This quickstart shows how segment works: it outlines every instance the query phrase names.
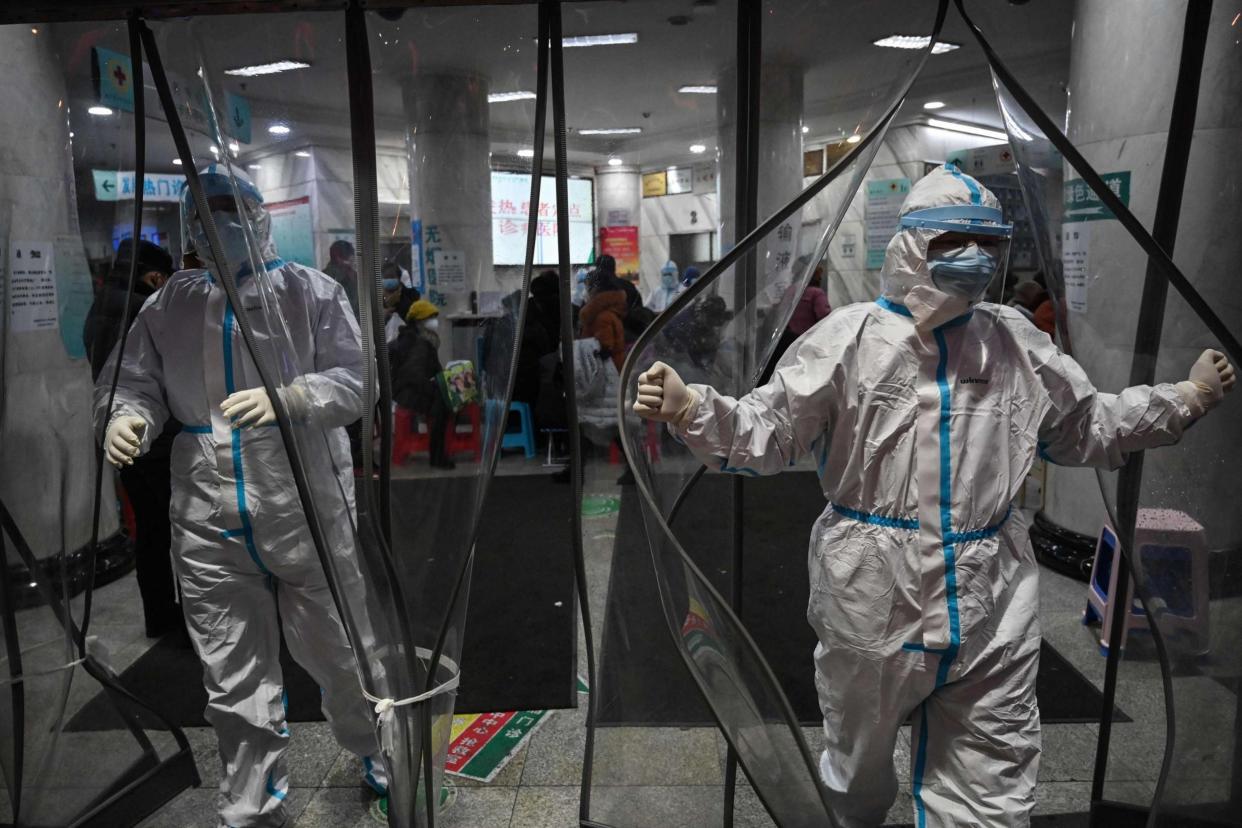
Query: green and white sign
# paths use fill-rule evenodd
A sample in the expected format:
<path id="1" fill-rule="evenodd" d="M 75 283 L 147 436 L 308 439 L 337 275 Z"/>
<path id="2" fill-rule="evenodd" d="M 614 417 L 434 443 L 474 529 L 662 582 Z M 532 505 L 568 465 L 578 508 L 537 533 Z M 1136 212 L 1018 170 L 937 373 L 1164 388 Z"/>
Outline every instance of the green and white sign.
<path id="1" fill-rule="evenodd" d="M 911 188 L 911 180 L 907 178 L 876 180 L 866 182 L 865 215 L 866 269 L 880 269 L 883 265 L 887 245 L 897 231 L 900 208 Z"/>
<path id="2" fill-rule="evenodd" d="M 1063 187 L 1064 223 L 1115 219 L 1116 217 L 1103 203 L 1099 197 L 1083 179 L 1071 179 L 1065 181 Z M 1125 206 L 1129 205 L 1131 182 L 1131 171 L 1118 171 L 1120 172 L 1103 173 L 1101 177 L 1109 188 Z"/>

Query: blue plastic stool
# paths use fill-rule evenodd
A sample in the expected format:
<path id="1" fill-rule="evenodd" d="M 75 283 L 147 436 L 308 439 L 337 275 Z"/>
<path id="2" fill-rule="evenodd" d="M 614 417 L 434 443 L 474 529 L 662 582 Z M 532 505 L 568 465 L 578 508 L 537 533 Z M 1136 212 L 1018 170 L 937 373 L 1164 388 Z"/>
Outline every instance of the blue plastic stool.
<path id="1" fill-rule="evenodd" d="M 501 448 L 523 448 L 527 460 L 536 457 L 536 445 L 533 424 L 532 412 L 528 404 L 521 402 L 512 402 L 509 408 L 510 412 L 516 412 L 519 416 L 521 430 L 515 431 L 506 430 L 502 438 Z"/>

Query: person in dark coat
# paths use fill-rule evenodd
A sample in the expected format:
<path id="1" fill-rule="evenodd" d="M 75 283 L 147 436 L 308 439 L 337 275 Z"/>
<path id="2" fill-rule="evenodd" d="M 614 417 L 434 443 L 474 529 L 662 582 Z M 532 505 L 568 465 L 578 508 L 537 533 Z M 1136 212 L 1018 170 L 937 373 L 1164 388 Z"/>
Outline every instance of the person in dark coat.
<path id="1" fill-rule="evenodd" d="M 142 600 L 146 635 L 153 638 L 184 629 L 171 563 L 171 534 L 169 514 L 171 496 L 170 459 L 173 439 L 181 429 L 181 424 L 171 419 L 148 452 L 120 471 L 121 483 L 133 509 L 136 533 L 133 539 L 139 588 Z M 83 340 L 91 367 L 93 379 L 97 380 L 107 359 L 146 300 L 163 286 L 174 270 L 172 256 L 161 247 L 144 239 L 137 242 L 137 265 L 133 293 L 127 295 L 130 266 L 135 256 L 135 246 L 130 238 L 120 241 L 112 268 L 88 313 L 84 325 Z"/>
<path id="2" fill-rule="evenodd" d="M 393 397 L 397 404 L 426 418 L 429 437 L 430 465 L 436 468 L 451 469 L 456 465 L 448 458 L 446 450 L 446 431 L 450 418 L 450 413 L 439 386 L 438 378 L 443 369 L 438 353 L 438 308 L 430 302 L 420 299 L 411 305 L 406 315 L 406 322 L 389 350 L 393 389 Z"/>

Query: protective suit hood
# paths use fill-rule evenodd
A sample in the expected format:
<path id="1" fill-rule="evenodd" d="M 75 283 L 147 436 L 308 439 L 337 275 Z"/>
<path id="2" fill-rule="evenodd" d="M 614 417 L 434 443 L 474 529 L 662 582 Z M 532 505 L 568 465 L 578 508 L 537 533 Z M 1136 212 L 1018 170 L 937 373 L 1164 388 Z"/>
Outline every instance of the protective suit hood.
<path id="1" fill-rule="evenodd" d="M 1000 205 L 996 196 L 972 177 L 963 173 L 950 163 L 932 171 L 913 186 L 900 211 L 902 225 L 888 244 L 881 274 L 881 294 L 884 299 L 909 309 L 919 328 L 929 329 L 966 313 L 973 303 L 959 297 L 949 295 L 936 287 L 927 263 L 928 247 L 933 239 L 960 226 L 962 232 L 987 231 L 1007 238 L 1012 228 L 1001 223 Z"/>
<path id="2" fill-rule="evenodd" d="M 278 260 L 277 252 L 271 237 L 271 220 L 258 187 L 239 171 L 213 163 L 199 172 L 199 179 L 209 203 L 226 197 L 240 202 L 237 212 L 231 215 L 213 209 L 217 233 L 224 248 L 223 252 L 234 275 L 241 277 L 251 273 L 252 249 L 249 242 L 252 237 L 262 262 L 266 264 Z M 204 265 L 213 270 L 218 270 L 190 189 L 186 185 L 181 194 L 181 211 L 183 238 L 187 239 Z"/>

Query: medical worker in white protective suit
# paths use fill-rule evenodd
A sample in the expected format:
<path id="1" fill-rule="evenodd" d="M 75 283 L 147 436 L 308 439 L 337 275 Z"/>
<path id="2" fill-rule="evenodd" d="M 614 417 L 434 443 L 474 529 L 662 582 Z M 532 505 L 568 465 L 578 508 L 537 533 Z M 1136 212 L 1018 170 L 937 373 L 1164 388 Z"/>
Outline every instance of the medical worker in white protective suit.
<path id="1" fill-rule="evenodd" d="M 1024 521 L 1012 504 L 1038 452 L 1063 465 L 1117 468 L 1131 451 L 1175 443 L 1189 423 L 1215 405 L 1234 382 L 1233 369 L 1221 354 L 1207 350 L 1194 365 L 1187 382 L 1130 388 L 1117 395 L 1096 391 L 1081 368 L 1013 308 L 978 302 L 989 282 L 1003 268 L 1010 231 L 992 193 L 951 166 L 935 169 L 913 188 L 901 211 L 900 229 L 887 247 L 879 300 L 840 307 L 801 336 L 781 360 L 770 382 L 737 401 L 699 384 L 687 388 L 669 367 L 658 363 L 639 378 L 636 412 L 666 422 L 704 464 L 748 474 L 775 474 L 805 454 L 814 456 L 829 505 L 814 527 L 809 550 L 810 602 L 807 616 L 817 633 L 816 680 L 828 743 L 819 765 L 833 814 L 843 826 L 879 826 L 898 791 L 892 756 L 899 728 L 912 712 L 912 789 L 918 826 L 1029 825 L 1040 749 L 1040 725 L 1035 693 L 1039 648 L 1037 569 Z"/>
<path id="2" fill-rule="evenodd" d="M 105 432 L 105 450 L 111 463 L 121 467 L 145 451 L 170 415 L 185 424 L 172 447 L 172 548 L 189 632 L 203 665 L 208 704 L 205 715 L 216 731 L 224 769 L 218 802 L 221 826 L 282 826 L 289 780 L 284 754 L 289 741 L 279 656 L 279 617 L 290 652 L 322 689 L 322 709 L 339 743 L 364 759 L 365 782 L 382 794 L 387 783 L 370 712 L 363 699 L 355 662 L 306 524 L 270 400 L 242 338 L 224 289 L 210 271 L 216 267 L 188 187 L 182 198 L 183 226 L 200 259 L 211 267 L 179 271 L 140 309 L 126 342 L 114 407 Z M 363 415 L 360 332 L 341 285 L 318 271 L 278 259 L 270 238 L 270 221 L 257 188 L 238 176 L 243 205 L 239 211 L 227 173 L 213 165 L 200 176 L 225 255 L 235 275 L 245 312 L 261 343 L 285 340 L 266 323 L 242 225 L 249 220 L 262 254 L 267 279 L 289 335 L 286 358 L 301 377 L 280 391 L 291 416 L 324 428 L 340 483 L 352 503 L 352 468 L 345 426 Z M 115 350 L 96 387 L 96 420 L 104 420 Z M 344 513 L 323 516 L 326 521 L 348 521 Z"/>
<path id="3" fill-rule="evenodd" d="M 670 260 L 665 263 L 660 272 L 660 286 L 654 289 L 645 304 L 648 309 L 656 313 L 662 312 L 680 295 L 682 288 L 680 283 L 679 268 L 674 261 Z"/>

